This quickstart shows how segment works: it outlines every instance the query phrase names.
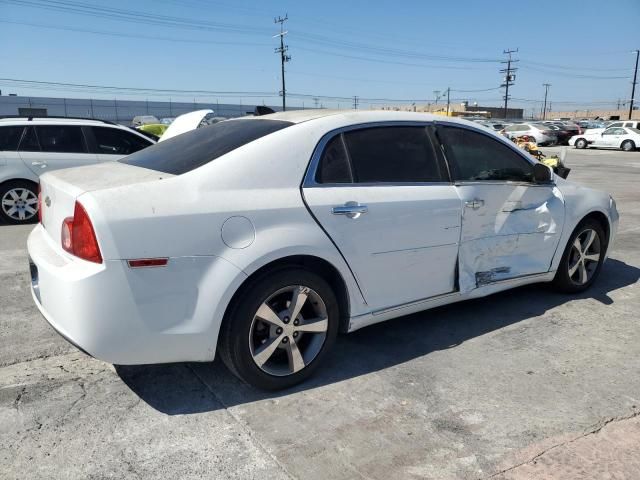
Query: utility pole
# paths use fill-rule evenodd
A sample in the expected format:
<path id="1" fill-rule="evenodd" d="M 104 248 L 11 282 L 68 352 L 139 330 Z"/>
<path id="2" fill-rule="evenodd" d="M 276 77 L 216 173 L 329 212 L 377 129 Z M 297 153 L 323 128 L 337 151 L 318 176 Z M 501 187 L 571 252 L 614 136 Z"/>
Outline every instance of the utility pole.
<path id="1" fill-rule="evenodd" d="M 358 108 L 359 102 L 359 98 L 358 96 L 354 96 L 353 99 L 353 107 L 356 111 Z"/>
<path id="2" fill-rule="evenodd" d="M 448 87 L 447 90 L 447 104 L 446 115 L 449 116 L 450 108 L 450 87 Z"/>
<path id="3" fill-rule="evenodd" d="M 505 73 L 504 82 L 500 87 L 505 87 L 504 104 L 504 116 L 505 120 L 507 117 L 509 94 L 509 87 L 513 85 L 515 81 L 515 76 L 514 72 L 518 69 L 512 67 L 511 64 L 517 62 L 518 60 L 512 58 L 512 53 L 517 53 L 518 49 L 513 50 L 504 50 L 503 53 L 509 56 L 506 61 L 502 61 L 503 64 L 507 64 L 507 69 L 501 69 L 499 73 Z"/>
<path id="4" fill-rule="evenodd" d="M 437 90 L 435 90 L 433 91 L 435 98 L 435 105 L 437 105 L 439 97 L 441 92 Z"/>
<path id="5" fill-rule="evenodd" d="M 631 98 L 630 102 L 629 115 L 628 119 L 631 120 L 632 118 L 633 109 L 635 97 L 635 89 L 637 82 L 638 66 L 638 62 L 640 55 L 640 50 L 635 50 L 636 56 L 635 68 L 634 73 L 634 77 L 632 85 L 632 89 Z"/>
<path id="6" fill-rule="evenodd" d="M 544 83 L 543 85 L 545 88 L 545 93 L 544 102 L 542 119 L 545 120 L 546 118 L 546 114 L 547 110 L 546 109 L 548 92 L 549 88 L 552 85 L 548 83 Z"/>
<path id="7" fill-rule="evenodd" d="M 285 76 L 285 63 L 291 61 L 291 57 L 285 53 L 288 51 L 288 46 L 284 44 L 284 37 L 288 32 L 284 30 L 284 22 L 288 20 L 288 14 L 285 14 L 284 18 L 278 16 L 278 18 L 274 18 L 274 23 L 280 23 L 280 33 L 274 36 L 274 38 L 280 36 L 280 47 L 275 49 L 275 53 L 279 53 L 281 61 L 281 70 L 282 88 L 281 92 L 282 98 L 282 110 L 286 112 L 286 99 Z"/>

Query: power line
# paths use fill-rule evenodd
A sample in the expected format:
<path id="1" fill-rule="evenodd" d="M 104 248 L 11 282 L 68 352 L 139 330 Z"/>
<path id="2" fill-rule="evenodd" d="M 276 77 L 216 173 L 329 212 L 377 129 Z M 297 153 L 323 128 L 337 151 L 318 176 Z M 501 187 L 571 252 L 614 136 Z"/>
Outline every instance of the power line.
<path id="1" fill-rule="evenodd" d="M 149 40 L 156 40 L 172 42 L 179 42 L 199 44 L 239 45 L 240 46 L 262 46 L 267 47 L 267 43 L 228 41 L 203 40 L 169 37 L 125 33 L 104 31 L 64 26 L 56 26 L 43 24 L 5 20 L 0 20 L 0 23 L 19 25 L 62 31 L 67 31 L 81 33 L 87 33 L 107 36 L 129 38 L 137 38 Z"/>

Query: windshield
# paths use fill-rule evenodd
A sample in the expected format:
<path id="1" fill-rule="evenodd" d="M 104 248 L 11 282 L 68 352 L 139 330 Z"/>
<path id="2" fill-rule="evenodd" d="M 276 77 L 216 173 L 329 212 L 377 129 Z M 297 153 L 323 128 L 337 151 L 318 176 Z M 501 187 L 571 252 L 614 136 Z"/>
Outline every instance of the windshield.
<path id="1" fill-rule="evenodd" d="M 258 119 L 241 119 L 239 120 L 225 121 L 191 131 L 139 151 L 120 160 L 123 163 L 172 174 L 179 175 L 193 170 L 253 141 L 294 124 L 290 122 L 274 120 Z"/>

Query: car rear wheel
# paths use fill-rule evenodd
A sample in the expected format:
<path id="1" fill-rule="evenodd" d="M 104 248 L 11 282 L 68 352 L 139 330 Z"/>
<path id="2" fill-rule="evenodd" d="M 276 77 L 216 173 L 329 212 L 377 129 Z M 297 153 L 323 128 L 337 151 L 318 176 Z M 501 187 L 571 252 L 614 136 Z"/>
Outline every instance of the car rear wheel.
<path id="1" fill-rule="evenodd" d="M 251 282 L 237 297 L 223 323 L 219 348 L 221 357 L 231 372 L 247 383 L 266 390 L 275 390 L 290 387 L 308 378 L 318 366 L 335 341 L 338 329 L 339 311 L 335 294 L 324 279 L 312 272 L 298 268 L 287 268 L 261 277 Z"/>
<path id="2" fill-rule="evenodd" d="M 37 191 L 37 185 L 26 181 L 10 181 L 0 185 L 0 219 L 9 224 L 21 224 L 32 223 L 37 217 L 38 202 Z"/>
<path id="3" fill-rule="evenodd" d="M 621 149 L 626 152 L 634 151 L 636 148 L 636 147 L 633 141 L 629 140 L 627 140 L 623 142 L 621 146 Z"/>
<path id="4" fill-rule="evenodd" d="M 573 233 L 566 247 L 554 280 L 554 284 L 559 290 L 570 293 L 580 292 L 590 287 L 598 276 L 602 266 L 607 246 L 607 239 L 601 224 L 594 220 L 588 219 L 580 224 Z"/>
<path id="5" fill-rule="evenodd" d="M 586 140 L 582 138 L 578 138 L 575 143 L 575 147 L 579 149 L 583 149 L 587 147 L 588 145 L 588 144 Z"/>

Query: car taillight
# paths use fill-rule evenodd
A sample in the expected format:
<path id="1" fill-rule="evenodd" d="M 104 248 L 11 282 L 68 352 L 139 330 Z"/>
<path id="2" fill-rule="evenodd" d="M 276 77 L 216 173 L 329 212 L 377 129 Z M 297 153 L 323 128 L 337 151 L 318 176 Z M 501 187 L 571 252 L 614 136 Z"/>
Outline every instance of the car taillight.
<path id="1" fill-rule="evenodd" d="M 37 206 L 37 211 L 39 224 L 40 223 L 42 223 L 43 216 L 42 213 L 42 193 L 40 184 L 38 184 Z"/>
<path id="2" fill-rule="evenodd" d="M 96 263 L 102 263 L 102 257 L 92 224 L 86 211 L 82 205 L 76 201 L 74 209 L 74 216 L 64 219 L 61 232 L 61 242 L 63 249 L 82 259 Z"/>

